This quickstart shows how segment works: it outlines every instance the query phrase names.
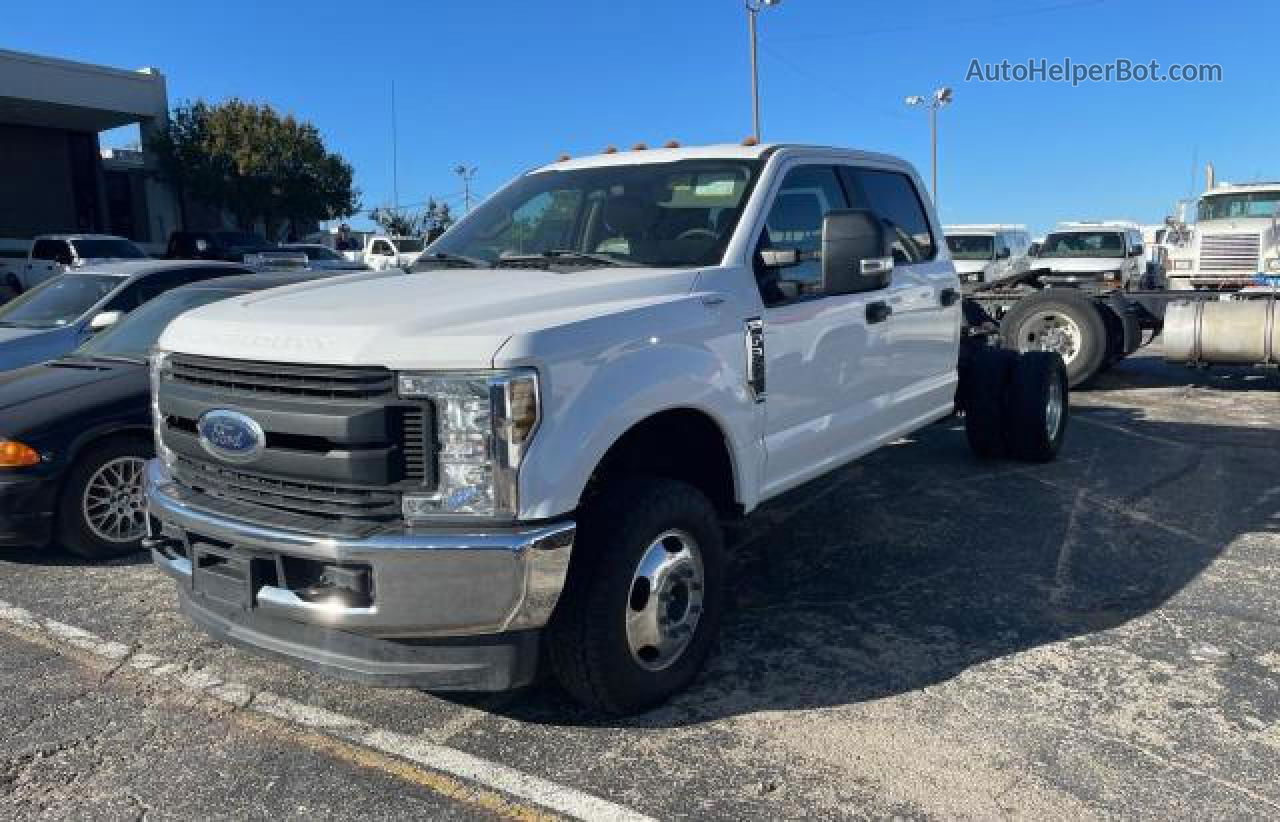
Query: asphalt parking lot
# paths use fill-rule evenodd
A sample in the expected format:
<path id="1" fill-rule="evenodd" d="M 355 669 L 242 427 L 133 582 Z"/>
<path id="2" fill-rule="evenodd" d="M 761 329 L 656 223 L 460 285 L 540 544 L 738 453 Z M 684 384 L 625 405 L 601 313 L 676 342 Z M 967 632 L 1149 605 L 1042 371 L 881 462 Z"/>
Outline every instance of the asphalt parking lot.
<path id="1" fill-rule="evenodd" d="M 175 610 L 172 585 L 139 557 L 93 567 L 56 552 L 0 551 L 0 818 L 489 818 L 493 817 L 674 818 L 1276 818 L 1280 810 L 1280 375 L 1240 370 L 1193 372 L 1168 366 L 1149 353 L 1122 363 L 1073 398 L 1074 416 L 1061 460 L 1044 466 L 975 462 L 954 423 L 939 424 L 762 509 L 736 552 L 736 605 L 713 663 L 691 691 L 660 710 L 626 722 L 594 722 L 547 685 L 512 694 L 450 698 L 341 684 L 219 645 L 192 629 Z"/>

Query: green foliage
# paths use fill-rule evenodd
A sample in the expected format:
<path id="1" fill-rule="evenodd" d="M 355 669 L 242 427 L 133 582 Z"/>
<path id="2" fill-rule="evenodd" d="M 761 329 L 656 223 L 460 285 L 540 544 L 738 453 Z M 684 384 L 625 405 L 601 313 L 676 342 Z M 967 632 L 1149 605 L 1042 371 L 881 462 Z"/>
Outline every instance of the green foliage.
<path id="1" fill-rule="evenodd" d="M 348 216 L 359 210 L 358 193 L 352 186 L 353 169 L 340 155 L 328 151 L 317 129 L 311 124 L 277 113 L 271 106 L 232 99 L 218 105 L 199 101 L 175 107 L 167 127 L 154 137 L 149 147 L 157 157 L 159 173 L 196 201 L 230 212 L 242 228 L 251 228 L 258 219 L 264 223 L 270 237 L 285 220 L 302 224 Z"/>
<path id="2" fill-rule="evenodd" d="M 455 219 L 448 204 L 439 202 L 430 197 L 427 202 L 425 210 L 420 213 L 405 212 L 386 207 L 375 208 L 370 213 L 370 219 L 380 226 L 389 236 L 424 236 L 428 242 L 432 242 L 454 223 Z"/>

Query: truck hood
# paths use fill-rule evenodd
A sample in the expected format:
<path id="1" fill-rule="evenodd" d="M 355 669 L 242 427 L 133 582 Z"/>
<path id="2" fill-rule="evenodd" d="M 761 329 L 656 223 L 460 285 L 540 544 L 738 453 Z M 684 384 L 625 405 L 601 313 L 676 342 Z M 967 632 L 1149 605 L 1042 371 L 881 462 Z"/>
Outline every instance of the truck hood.
<path id="1" fill-rule="evenodd" d="M 1126 259 L 1122 257 L 1093 258 L 1089 257 L 1041 257 L 1035 259 L 1031 267 L 1036 270 L 1049 270 L 1055 273 L 1096 273 L 1121 270 L 1125 266 Z"/>
<path id="2" fill-rule="evenodd" d="M 376 276 L 357 274 L 254 293 L 214 303 L 183 315 L 169 325 L 158 344 L 162 349 L 207 356 L 275 362 L 380 365 L 393 369 L 491 368 L 496 352 L 512 338 L 687 296 L 696 280 L 697 269 L 601 268 L 563 272 L 528 269 L 462 269 Z"/>

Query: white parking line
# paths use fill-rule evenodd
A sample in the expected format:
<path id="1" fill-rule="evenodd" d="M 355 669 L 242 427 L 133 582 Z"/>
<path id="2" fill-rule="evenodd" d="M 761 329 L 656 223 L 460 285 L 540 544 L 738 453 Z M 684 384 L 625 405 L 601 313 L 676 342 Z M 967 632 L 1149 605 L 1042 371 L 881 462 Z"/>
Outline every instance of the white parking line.
<path id="1" fill-rule="evenodd" d="M 382 729 L 361 720 L 227 680 L 210 670 L 190 671 L 187 667 L 61 622 L 37 615 L 0 599 L 0 621 L 45 638 L 56 645 L 67 646 L 130 669 L 249 711 L 408 761 L 428 769 L 515 797 L 567 816 L 584 820 L 617 820 L 621 822 L 649 822 L 652 818 L 599 797 L 464 752 L 404 734 Z"/>

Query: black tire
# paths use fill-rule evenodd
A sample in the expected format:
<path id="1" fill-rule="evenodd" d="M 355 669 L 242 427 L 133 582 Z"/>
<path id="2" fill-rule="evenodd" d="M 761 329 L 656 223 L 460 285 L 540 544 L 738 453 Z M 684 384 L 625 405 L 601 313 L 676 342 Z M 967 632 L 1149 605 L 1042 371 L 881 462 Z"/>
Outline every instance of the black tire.
<path id="1" fill-rule="evenodd" d="M 997 459 L 1005 455 L 1005 439 L 1007 395 L 1018 354 L 1004 349 L 988 348 L 981 350 L 974 356 L 966 369 L 964 390 L 965 426 L 967 439 L 974 455 L 981 459 Z"/>
<path id="2" fill-rule="evenodd" d="M 547 650 L 555 678 L 572 697 L 599 714 L 618 716 L 633 714 L 658 705 L 688 686 L 701 669 L 715 642 L 725 604 L 725 568 L 723 535 L 714 507 L 700 491 L 685 483 L 659 478 L 628 478 L 615 482 L 583 511 L 567 584 L 546 633 Z M 676 529 L 688 534 L 697 544 L 703 568 L 702 610 L 683 651 L 662 670 L 648 670 L 637 661 L 629 645 L 626 618 L 634 604 L 633 578 L 640 561 L 664 532 Z"/>
<path id="3" fill-rule="evenodd" d="M 1086 382 L 1098 373 L 1105 362 L 1110 349 L 1108 331 L 1100 309 L 1089 297 L 1069 289 L 1051 289 L 1018 301 L 1005 315 L 1001 323 L 1001 339 L 1005 348 L 1021 352 L 1042 350 L 1036 327 L 1042 318 L 1061 318 L 1067 320 L 1079 330 L 1078 347 L 1073 358 L 1064 358 L 1070 387 L 1074 387 Z"/>
<path id="4" fill-rule="evenodd" d="M 58 541 L 67 551 L 84 559 L 98 561 L 124 556 L 139 551 L 144 533 L 139 533 L 135 538 L 116 540 L 105 538 L 88 519 L 85 500 L 89 484 L 104 466 L 111 464 L 130 464 L 135 459 L 150 459 L 154 447 L 144 438 L 114 437 L 88 447 L 77 459 L 68 472 L 61 494 L 58 511 Z M 145 528 L 146 515 L 143 507 L 140 520 Z M 121 521 L 135 519 L 131 513 L 121 517 Z"/>
<path id="5" fill-rule="evenodd" d="M 1014 368 L 1006 402 L 1006 442 L 1009 455 L 1018 460 L 1040 463 L 1052 461 L 1057 455 L 1064 439 L 1069 415 L 1069 390 L 1066 370 L 1058 354 L 1054 352 L 1029 352 L 1019 356 Z M 1056 404 L 1056 417 L 1053 408 Z"/>

